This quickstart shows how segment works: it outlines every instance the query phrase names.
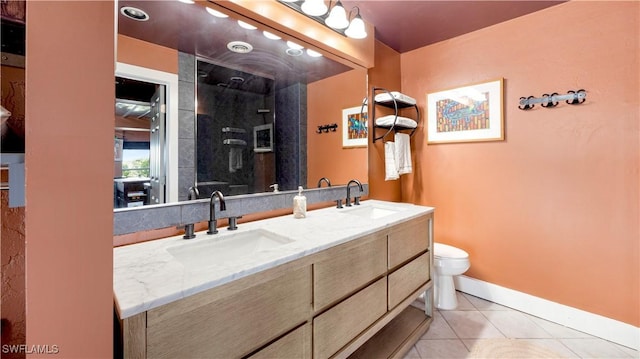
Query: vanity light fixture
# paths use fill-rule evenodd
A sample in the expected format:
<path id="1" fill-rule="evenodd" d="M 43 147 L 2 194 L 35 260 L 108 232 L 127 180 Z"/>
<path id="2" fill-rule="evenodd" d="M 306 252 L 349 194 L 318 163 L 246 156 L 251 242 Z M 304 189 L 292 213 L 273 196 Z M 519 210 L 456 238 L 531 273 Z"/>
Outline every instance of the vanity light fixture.
<path id="1" fill-rule="evenodd" d="M 341 2 L 338 0 L 331 10 L 328 17 L 324 21 L 326 25 L 332 28 L 337 29 L 346 29 L 349 25 L 349 21 L 347 17 L 347 14 Z"/>
<path id="2" fill-rule="evenodd" d="M 193 0 L 177 0 L 179 1 L 186 4 L 195 4 L 195 1 Z"/>
<path id="3" fill-rule="evenodd" d="M 360 10 L 357 6 L 353 7 L 348 13 L 345 9 L 340 0 L 333 1 L 329 0 L 329 6 L 327 7 L 324 0 L 305 0 L 300 5 L 300 1 L 284 0 L 277 0 L 282 4 L 312 19 L 345 36 L 355 39 L 362 39 L 368 36 L 364 22 L 360 14 Z"/>
<path id="4" fill-rule="evenodd" d="M 286 43 L 289 48 L 293 49 L 302 50 L 304 47 L 296 43 L 291 41 L 287 41 Z"/>
<path id="5" fill-rule="evenodd" d="M 138 21 L 146 21 L 150 18 L 148 14 L 144 11 L 138 8 L 133 7 L 129 6 L 125 6 L 119 9 L 122 15 L 131 19 Z"/>
<path id="6" fill-rule="evenodd" d="M 360 15 L 358 6 L 353 9 L 357 9 L 357 13 L 355 17 L 351 21 L 349 27 L 345 31 L 345 33 L 348 37 L 356 39 L 362 39 L 367 37 L 367 35 L 364 22 Z"/>
<path id="7" fill-rule="evenodd" d="M 228 16 L 228 15 L 214 9 L 207 7 L 206 6 L 206 11 L 211 15 L 215 17 L 222 18 L 227 18 Z"/>
<path id="8" fill-rule="evenodd" d="M 302 3 L 301 7 L 301 11 L 307 15 L 314 16 L 321 16 L 327 13 L 328 9 L 323 0 L 306 0 Z"/>
<path id="9" fill-rule="evenodd" d="M 243 28 L 249 30 L 255 30 L 258 28 L 254 26 L 243 21 L 239 20 L 238 21 L 238 25 Z"/>

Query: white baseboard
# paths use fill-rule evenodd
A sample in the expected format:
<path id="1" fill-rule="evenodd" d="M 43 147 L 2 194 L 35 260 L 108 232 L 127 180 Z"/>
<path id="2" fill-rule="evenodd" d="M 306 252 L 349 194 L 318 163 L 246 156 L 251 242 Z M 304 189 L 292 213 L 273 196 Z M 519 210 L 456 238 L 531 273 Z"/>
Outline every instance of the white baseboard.
<path id="1" fill-rule="evenodd" d="M 521 311 L 546 320 L 560 324 L 565 326 L 640 351 L 640 328 L 626 323 L 571 307 L 497 285 L 462 275 L 455 277 L 455 285 L 457 290 L 499 304 Z"/>

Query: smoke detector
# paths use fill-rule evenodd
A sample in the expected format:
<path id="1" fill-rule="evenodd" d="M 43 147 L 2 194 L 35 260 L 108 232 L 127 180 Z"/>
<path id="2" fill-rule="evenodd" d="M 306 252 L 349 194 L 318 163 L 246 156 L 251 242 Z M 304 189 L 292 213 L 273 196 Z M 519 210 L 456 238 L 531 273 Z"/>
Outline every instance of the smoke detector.
<path id="1" fill-rule="evenodd" d="M 251 44 L 241 41 L 232 41 L 227 44 L 227 48 L 231 51 L 237 53 L 242 53 L 242 54 L 251 52 L 253 50 L 253 46 Z"/>

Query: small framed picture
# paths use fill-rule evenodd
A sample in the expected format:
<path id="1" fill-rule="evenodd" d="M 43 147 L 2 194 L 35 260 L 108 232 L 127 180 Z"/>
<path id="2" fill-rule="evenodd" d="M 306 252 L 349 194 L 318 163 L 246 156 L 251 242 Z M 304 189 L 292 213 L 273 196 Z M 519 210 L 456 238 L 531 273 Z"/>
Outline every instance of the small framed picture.
<path id="1" fill-rule="evenodd" d="M 273 124 L 271 123 L 269 124 L 255 126 L 253 132 L 254 148 L 254 152 L 273 152 Z"/>
<path id="2" fill-rule="evenodd" d="M 350 147 L 366 147 L 368 139 L 368 130 L 366 106 L 365 106 L 363 111 L 363 106 L 351 107 L 343 110 L 343 119 L 342 123 L 343 141 L 343 147 L 347 148 Z"/>

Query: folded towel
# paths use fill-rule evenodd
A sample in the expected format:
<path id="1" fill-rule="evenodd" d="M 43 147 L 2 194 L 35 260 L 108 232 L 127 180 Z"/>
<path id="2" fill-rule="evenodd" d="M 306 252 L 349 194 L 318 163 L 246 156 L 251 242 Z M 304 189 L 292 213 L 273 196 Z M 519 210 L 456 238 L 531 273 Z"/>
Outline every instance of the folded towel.
<path id="1" fill-rule="evenodd" d="M 385 181 L 393 180 L 397 180 L 399 177 L 395 159 L 395 146 L 394 142 L 384 142 L 385 150 Z"/>
<path id="2" fill-rule="evenodd" d="M 243 163 L 242 152 L 242 148 L 238 147 L 231 147 L 229 151 L 229 172 L 234 174 L 237 170 L 242 169 Z"/>
<path id="3" fill-rule="evenodd" d="M 395 159 L 399 175 L 410 173 L 412 172 L 412 165 L 410 143 L 410 137 L 408 134 L 400 133 L 396 133 L 394 138 L 395 142 Z"/>

